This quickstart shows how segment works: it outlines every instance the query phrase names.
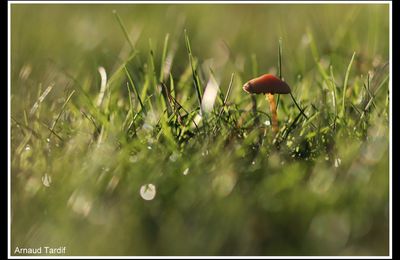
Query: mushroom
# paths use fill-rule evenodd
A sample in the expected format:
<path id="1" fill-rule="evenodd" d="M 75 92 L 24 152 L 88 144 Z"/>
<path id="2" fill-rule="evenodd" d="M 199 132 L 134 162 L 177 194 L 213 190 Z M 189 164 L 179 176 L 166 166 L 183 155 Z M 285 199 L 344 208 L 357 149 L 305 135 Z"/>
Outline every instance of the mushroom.
<path id="1" fill-rule="evenodd" d="M 273 75 L 269 74 L 263 74 L 265 75 L 252 79 L 243 85 L 243 90 L 251 94 L 265 94 L 270 106 L 270 110 L 272 115 L 272 128 L 275 133 L 278 131 L 278 121 L 277 116 L 276 103 L 274 98 L 274 94 L 287 94 L 291 92 L 289 85 L 283 81 Z"/>

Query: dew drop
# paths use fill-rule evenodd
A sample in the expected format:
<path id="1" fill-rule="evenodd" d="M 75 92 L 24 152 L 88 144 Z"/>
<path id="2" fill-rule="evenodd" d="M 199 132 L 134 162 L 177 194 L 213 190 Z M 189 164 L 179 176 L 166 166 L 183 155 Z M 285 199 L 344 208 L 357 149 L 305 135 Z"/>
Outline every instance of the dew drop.
<path id="1" fill-rule="evenodd" d="M 42 182 L 44 186 L 49 187 L 50 187 L 52 181 L 51 176 L 46 173 L 46 174 L 43 175 L 41 179 L 42 179 Z"/>
<path id="2" fill-rule="evenodd" d="M 335 164 L 334 164 L 336 168 L 339 167 L 341 163 L 341 159 L 340 158 L 336 158 L 335 160 Z"/>
<path id="3" fill-rule="evenodd" d="M 146 185 L 142 185 L 140 189 L 140 196 L 145 200 L 153 200 L 155 198 L 156 194 L 156 189 L 155 185 L 151 184 L 144 184 Z"/>

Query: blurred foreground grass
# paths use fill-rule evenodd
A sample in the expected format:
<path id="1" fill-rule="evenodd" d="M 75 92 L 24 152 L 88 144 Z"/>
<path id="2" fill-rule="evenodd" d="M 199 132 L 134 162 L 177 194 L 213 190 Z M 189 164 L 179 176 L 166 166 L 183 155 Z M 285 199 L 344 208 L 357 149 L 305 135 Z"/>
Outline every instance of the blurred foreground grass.
<path id="1" fill-rule="evenodd" d="M 389 88 L 388 70 L 389 50 L 389 5 L 364 4 L 360 5 L 243 5 L 39 5 L 13 4 L 11 8 L 11 156 L 12 209 L 11 252 L 17 247 L 66 246 L 66 255 L 387 255 L 389 251 Z M 289 96 L 281 96 L 278 110 L 280 131 L 275 139 L 270 128 L 268 104 L 263 96 L 252 98 L 242 90 L 243 82 L 266 72 L 277 74 L 278 42 L 281 37 L 283 45 L 282 74 L 308 118 L 303 117 Z M 202 100 L 198 101 L 197 83 Z"/>

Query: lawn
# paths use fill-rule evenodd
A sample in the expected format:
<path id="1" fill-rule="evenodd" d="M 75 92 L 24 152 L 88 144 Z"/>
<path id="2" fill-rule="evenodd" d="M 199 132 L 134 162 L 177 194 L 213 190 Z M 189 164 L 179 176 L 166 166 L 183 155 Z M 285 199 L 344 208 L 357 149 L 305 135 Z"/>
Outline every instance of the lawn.
<path id="1" fill-rule="evenodd" d="M 389 75 L 389 4 L 285 4 L 11 4 L 10 90 L 11 218 L 11 255 L 217 255 L 349 255 L 389 255 L 390 182 L 389 163 L 390 80 Z M 278 118 L 278 132 L 272 129 L 270 108 L 265 95 L 247 94 L 242 88 L 247 81 L 266 73 L 282 78 L 291 87 L 291 95 L 275 94 Z M 43 248 L 41 252 L 18 252 L 15 248 L 36 249 Z M 45 248 L 66 248 L 63 252 L 45 252 Z"/>

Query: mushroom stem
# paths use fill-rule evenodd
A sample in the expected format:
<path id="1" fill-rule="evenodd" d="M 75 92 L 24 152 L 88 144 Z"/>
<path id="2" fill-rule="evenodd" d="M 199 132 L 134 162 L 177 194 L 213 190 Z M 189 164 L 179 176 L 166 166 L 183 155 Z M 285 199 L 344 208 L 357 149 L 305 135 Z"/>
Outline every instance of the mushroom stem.
<path id="1" fill-rule="evenodd" d="M 270 111 L 272 115 L 272 128 L 275 134 L 276 133 L 278 132 L 278 121 L 277 116 L 276 103 L 273 94 L 268 93 L 267 92 L 266 97 L 269 102 L 270 107 Z"/>

